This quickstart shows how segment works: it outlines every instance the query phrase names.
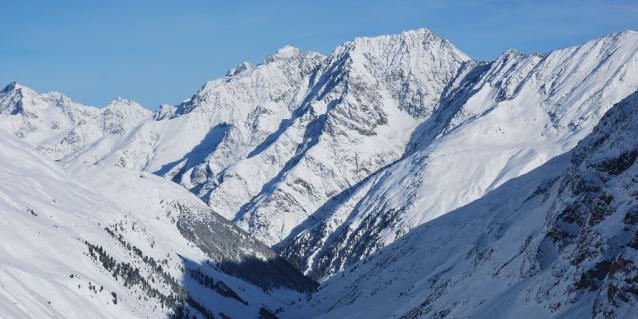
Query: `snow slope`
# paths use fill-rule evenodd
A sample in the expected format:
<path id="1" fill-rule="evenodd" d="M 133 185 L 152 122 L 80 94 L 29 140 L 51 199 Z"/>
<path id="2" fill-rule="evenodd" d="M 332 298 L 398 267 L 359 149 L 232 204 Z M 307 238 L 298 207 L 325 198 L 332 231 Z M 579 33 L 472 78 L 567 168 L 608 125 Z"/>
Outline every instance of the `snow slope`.
<path id="1" fill-rule="evenodd" d="M 449 86 L 434 114 L 414 131 L 412 142 L 401 160 L 376 173 L 367 180 L 348 189 L 321 207 L 290 236 L 277 246 L 277 250 L 318 279 L 337 272 L 402 236 L 413 228 L 479 198 L 510 179 L 528 172 L 556 156 L 567 152 L 589 133 L 605 111 L 638 88 L 638 32 L 623 32 L 590 41 L 582 45 L 545 54 L 525 55 L 510 49 L 492 63 L 475 63 Z"/>
<path id="2" fill-rule="evenodd" d="M 84 106 L 57 92 L 50 92 L 43 94 L 39 94 L 28 88 L 14 82 L 5 87 L 0 93 L 0 123 L 5 130 L 33 145 L 47 144 L 50 139 L 59 136 L 64 136 L 80 122 L 97 115 L 100 111 L 96 108 Z M 55 149 L 51 156 L 58 156 Z"/>
<path id="3" fill-rule="evenodd" d="M 268 57 L 258 66 L 243 64 L 229 72 L 225 78 L 207 83 L 194 97 L 175 107 L 163 106 L 154 116 L 155 122 L 146 122 L 124 134 L 110 136 L 63 160 L 69 162 L 101 163 L 142 169 L 164 176 L 182 184 L 203 199 L 217 211 L 268 244 L 276 244 L 331 197 L 359 182 L 374 172 L 400 158 L 414 128 L 432 114 L 445 87 L 468 57 L 427 29 L 391 36 L 356 39 L 339 47 L 328 58 L 288 47 Z"/>
<path id="4" fill-rule="evenodd" d="M 142 118 L 149 116 L 151 112 L 143 108 L 138 104 L 129 100 L 118 98 L 102 109 L 82 105 L 57 92 L 51 92 L 39 94 L 28 88 L 12 82 L 0 92 L 0 127 L 31 144 L 50 157 L 57 160 L 85 146 L 90 144 L 107 134 L 117 133 L 127 127 L 133 126 Z"/>
<path id="5" fill-rule="evenodd" d="M 266 290 L 224 273 L 220 263 L 213 262 L 228 259 L 220 253 L 237 258 L 257 257 L 270 260 L 268 253 L 260 253 L 260 247 L 267 247 L 252 240 L 242 231 L 212 212 L 201 200 L 175 184 L 155 176 L 113 167 L 77 166 L 72 169 L 74 175 L 99 189 L 99 193 L 70 175 L 32 147 L 4 131 L 0 130 L 0 196 L 0 211 L 3 216 L 0 225 L 0 305 L 2 315 L 13 318 L 31 317 L 84 318 L 158 318 L 177 311 L 177 316 L 186 312 L 204 317 L 197 307 L 205 301 L 204 309 L 213 314 L 224 313 L 233 317 L 257 317 L 261 307 L 275 309 L 302 294 L 286 289 Z M 203 251 L 196 242 L 183 237 L 177 225 L 181 220 L 197 219 L 199 215 L 219 220 L 223 228 L 232 227 L 226 239 L 239 245 L 238 251 Z M 208 287 L 202 286 L 203 278 L 209 281 Z M 182 307 L 178 302 L 189 296 Z M 220 229 L 209 226 L 210 232 Z"/>
<path id="6" fill-rule="evenodd" d="M 98 128 L 77 129 L 88 143 L 76 141 L 68 149 L 77 149 L 59 160 L 69 165 L 84 163 L 126 167 L 159 175 L 183 185 L 217 212 L 281 253 L 294 265 L 317 280 L 335 274 L 406 234 L 413 228 L 479 198 L 510 179 L 521 175 L 574 147 L 586 135 L 609 108 L 638 88 L 638 32 L 628 31 L 611 34 L 578 46 L 541 54 L 525 55 L 510 49 L 494 62 L 476 62 L 426 28 L 390 36 L 359 38 L 341 45 L 328 57 L 286 46 L 256 66 L 244 63 L 230 70 L 224 78 L 208 82 L 191 98 L 176 106 L 164 105 L 155 113 L 106 133 Z"/>
<path id="7" fill-rule="evenodd" d="M 591 133 L 571 152 L 558 156 L 525 175 L 510 180 L 478 200 L 418 227 L 392 244 L 359 261 L 323 283 L 318 292 L 286 310 L 281 318 L 363 318 L 378 317 L 391 318 L 635 318 L 638 314 L 636 291 L 638 284 L 638 206 L 636 178 L 638 174 L 638 91 L 608 111 Z"/>

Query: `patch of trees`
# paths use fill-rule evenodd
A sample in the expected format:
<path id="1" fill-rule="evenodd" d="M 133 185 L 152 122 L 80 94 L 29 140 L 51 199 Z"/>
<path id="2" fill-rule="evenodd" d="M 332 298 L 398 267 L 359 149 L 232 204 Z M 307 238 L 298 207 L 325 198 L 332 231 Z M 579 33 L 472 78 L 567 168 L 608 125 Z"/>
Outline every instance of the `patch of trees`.
<path id="1" fill-rule="evenodd" d="M 198 311 L 202 315 L 207 319 L 214 319 L 215 317 L 213 313 L 189 296 L 185 301 L 187 305 Z M 179 304 L 174 308 L 174 312 L 173 319 L 187 319 L 196 318 L 194 314 L 191 318 L 189 309 L 183 304 Z"/>
<path id="2" fill-rule="evenodd" d="M 101 246 L 94 245 L 85 240 L 85 244 L 89 247 L 89 256 L 97 262 L 117 280 L 121 280 L 124 287 L 129 287 L 138 286 L 148 297 L 157 299 L 162 306 L 172 309 L 174 314 L 172 318 L 179 319 L 189 319 L 193 318 L 188 307 L 189 306 L 197 311 L 207 319 L 214 319 L 215 317 L 213 313 L 191 297 L 189 293 L 179 285 L 178 281 L 161 267 L 168 264 L 168 260 L 157 261 L 152 257 L 147 256 L 138 248 L 125 241 L 122 235 L 106 226 L 105 230 L 110 236 L 116 240 L 126 249 L 130 251 L 147 265 L 150 270 L 152 283 L 155 283 L 155 276 L 162 283 L 168 286 L 170 293 L 165 294 L 153 287 L 145 277 L 140 274 L 140 269 L 128 263 L 118 262 L 111 256 L 107 254 L 106 250 Z M 113 291 L 114 304 L 117 304 L 117 296 Z M 222 283 L 223 287 L 230 289 Z"/>
<path id="3" fill-rule="evenodd" d="M 283 288 L 303 292 L 313 292 L 320 284 L 305 276 L 287 261 L 272 250 L 266 245 L 252 238 L 244 231 L 231 222 L 220 216 L 212 210 L 200 210 L 194 207 L 182 205 L 178 203 L 175 207 L 179 209 L 180 213 L 177 223 L 177 228 L 184 237 L 195 244 L 212 260 L 218 263 L 220 270 L 230 275 L 244 280 L 267 291 L 274 289 Z"/>
<path id="4" fill-rule="evenodd" d="M 118 262 L 104 250 L 101 246 L 97 246 L 85 241 L 89 249 L 89 256 L 95 260 L 117 280 L 121 280 L 124 287 L 128 287 L 137 286 L 149 297 L 158 299 L 161 305 L 174 309 L 176 303 L 183 303 L 188 297 L 188 292 L 180 287 L 176 279 L 162 269 L 161 265 L 155 263 L 152 257 L 145 260 L 154 262 L 145 262 L 151 270 L 152 274 L 156 276 L 168 286 L 171 293 L 165 294 L 152 286 L 147 279 L 140 274 L 140 269 L 128 263 L 122 262 Z M 117 300 L 115 296 L 113 300 Z"/>
<path id="5" fill-rule="evenodd" d="M 233 298 L 246 305 L 249 303 L 243 300 L 231 289 L 221 281 L 216 281 L 212 278 L 200 271 L 200 269 L 195 269 L 187 268 L 190 277 L 195 281 L 201 285 L 211 290 L 213 290 L 219 294 L 225 297 Z"/>
<path id="6" fill-rule="evenodd" d="M 220 269 L 227 274 L 240 278 L 267 291 L 274 289 L 282 288 L 304 292 L 311 292 L 315 291 L 319 284 L 301 273 L 283 258 L 278 256 L 269 260 L 265 260 L 251 256 L 249 256 L 240 261 L 231 261 L 233 260 L 224 261 L 218 264 Z"/>
<path id="7" fill-rule="evenodd" d="M 261 307 L 259 311 L 259 319 L 278 319 L 278 317 L 263 307 Z"/>

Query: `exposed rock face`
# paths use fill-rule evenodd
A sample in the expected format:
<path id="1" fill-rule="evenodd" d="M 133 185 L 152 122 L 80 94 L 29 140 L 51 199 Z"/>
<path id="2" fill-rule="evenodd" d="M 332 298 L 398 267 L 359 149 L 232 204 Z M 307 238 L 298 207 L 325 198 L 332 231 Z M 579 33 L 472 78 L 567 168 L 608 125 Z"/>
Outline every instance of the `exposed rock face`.
<path id="1" fill-rule="evenodd" d="M 0 127 L 31 144 L 50 157 L 57 160 L 76 151 L 85 146 L 89 145 L 105 135 L 121 133 L 124 128 L 128 128 L 138 124 L 139 120 L 152 114 L 138 104 L 129 100 L 118 98 L 102 109 L 82 105 L 57 92 L 51 92 L 39 94 L 32 90 L 13 82 L 0 92 Z"/>
<path id="2" fill-rule="evenodd" d="M 0 92 L 0 126 L 7 131 L 33 145 L 44 145 L 58 139 L 81 122 L 98 114 L 100 110 L 82 105 L 57 92 L 50 92 L 43 94 L 39 94 L 28 88 L 12 82 Z M 62 150 L 57 152 L 55 148 L 46 152 L 49 156 L 57 159 L 64 154 Z"/>
<path id="3" fill-rule="evenodd" d="M 592 318 L 625 318 L 638 316 L 636 293 L 638 287 L 637 258 L 638 244 L 638 187 L 636 182 L 638 177 L 638 166 L 636 162 L 638 153 L 638 91 L 606 113 L 588 137 L 582 141 L 574 151 L 570 167 L 557 192 L 557 198 L 549 210 L 542 232 L 532 244 L 521 267 L 522 273 L 531 275 L 559 265 L 566 269 L 563 274 L 554 276 L 558 280 L 569 282 L 568 288 L 550 289 L 550 294 L 556 290 L 574 302 L 583 294 L 594 292 L 596 296 L 592 313 Z"/>
<path id="4" fill-rule="evenodd" d="M 81 125 L 71 131 L 62 161 L 68 164 L 83 162 L 121 166 L 151 172 L 182 184 L 222 215 L 275 249 L 316 280 L 341 271 L 399 238 L 413 228 L 476 200 L 510 179 L 522 175 L 572 148 L 588 134 L 608 108 L 638 89 L 638 33 L 630 31 L 612 34 L 578 46 L 543 54 L 526 55 L 509 49 L 494 62 L 474 62 L 448 42 L 426 29 L 373 38 L 359 38 L 340 46 L 328 57 L 286 46 L 256 66 L 244 63 L 230 70 L 224 78 L 209 82 L 191 98 L 176 106 L 163 106 L 154 114 L 126 123 L 116 120 L 98 128 L 95 136 L 81 130 Z"/>
<path id="5" fill-rule="evenodd" d="M 637 316 L 638 260 L 638 182 L 638 91 L 610 109 L 590 133 L 572 152 L 559 156 L 527 174 L 509 181 L 478 200 L 418 227 L 389 246 L 346 268 L 344 272 L 326 280 L 318 292 L 301 304 L 292 306 L 281 316 L 292 318 L 302 313 L 309 317 L 330 317 L 366 316 L 412 318 L 470 317 L 475 318 L 509 317 L 516 318 L 633 318 Z"/>
<path id="6" fill-rule="evenodd" d="M 552 158 L 569 150 L 591 130 L 598 120 L 612 105 L 638 88 L 638 32 L 623 32 L 587 42 L 580 46 L 540 55 L 525 55 L 510 49 L 492 63 L 467 62 L 460 70 L 456 78 L 448 85 L 432 115 L 415 129 L 410 143 L 400 161 L 378 171 L 367 179 L 340 193 L 322 206 L 276 248 L 284 255 L 318 279 L 337 272 L 402 236 L 414 227 L 479 198 L 511 178 L 521 175 Z"/>

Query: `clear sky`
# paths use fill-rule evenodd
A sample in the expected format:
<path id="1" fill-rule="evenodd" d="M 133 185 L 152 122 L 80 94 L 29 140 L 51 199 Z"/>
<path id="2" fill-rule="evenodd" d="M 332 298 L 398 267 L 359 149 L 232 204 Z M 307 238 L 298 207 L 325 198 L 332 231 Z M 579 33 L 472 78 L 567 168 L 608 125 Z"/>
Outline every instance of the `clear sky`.
<path id="1" fill-rule="evenodd" d="M 39 92 L 58 91 L 83 104 L 103 107 L 118 96 L 131 99 L 152 110 L 163 104 L 177 104 L 193 95 L 206 81 L 224 76 L 227 70 L 245 61 L 257 64 L 267 55 L 286 45 L 291 45 L 302 50 L 329 54 L 340 44 L 358 37 L 391 34 L 427 27 L 476 60 L 493 60 L 509 47 L 525 53 L 544 52 L 580 44 L 603 35 L 624 30 L 638 30 L 638 0 L 563 0 L 511 1 L 503 0 L 463 1 L 459 0 L 443 1 L 344 1 L 197 1 L 193 0 L 175 1 L 115 1 L 60 1 L 0 0 L 0 89 L 14 80 Z"/>

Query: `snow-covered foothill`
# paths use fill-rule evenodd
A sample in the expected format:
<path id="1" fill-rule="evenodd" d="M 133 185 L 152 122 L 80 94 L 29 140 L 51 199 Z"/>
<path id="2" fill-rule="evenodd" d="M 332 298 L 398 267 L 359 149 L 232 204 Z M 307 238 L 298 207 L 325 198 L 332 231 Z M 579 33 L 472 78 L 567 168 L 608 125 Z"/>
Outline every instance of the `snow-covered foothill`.
<path id="1" fill-rule="evenodd" d="M 268 290 L 224 273 L 219 263 L 211 261 L 212 255 L 205 252 L 194 242 L 185 238 L 177 226 L 178 220 L 202 215 L 216 217 L 203 202 L 180 186 L 151 174 L 114 167 L 79 165 L 69 168 L 73 176 L 31 146 L 0 129 L 0 211 L 2 218 L 0 225 L 0 301 L 1 315 L 13 318 L 153 318 L 171 316 L 178 317 L 186 313 L 202 315 L 206 311 L 217 316 L 221 313 L 234 317 L 257 318 L 261 307 L 272 311 L 304 295 L 287 289 Z M 256 255 L 254 240 L 234 225 L 218 217 L 234 230 L 226 240 L 239 242 L 241 252 L 232 251 L 228 254 Z"/>

